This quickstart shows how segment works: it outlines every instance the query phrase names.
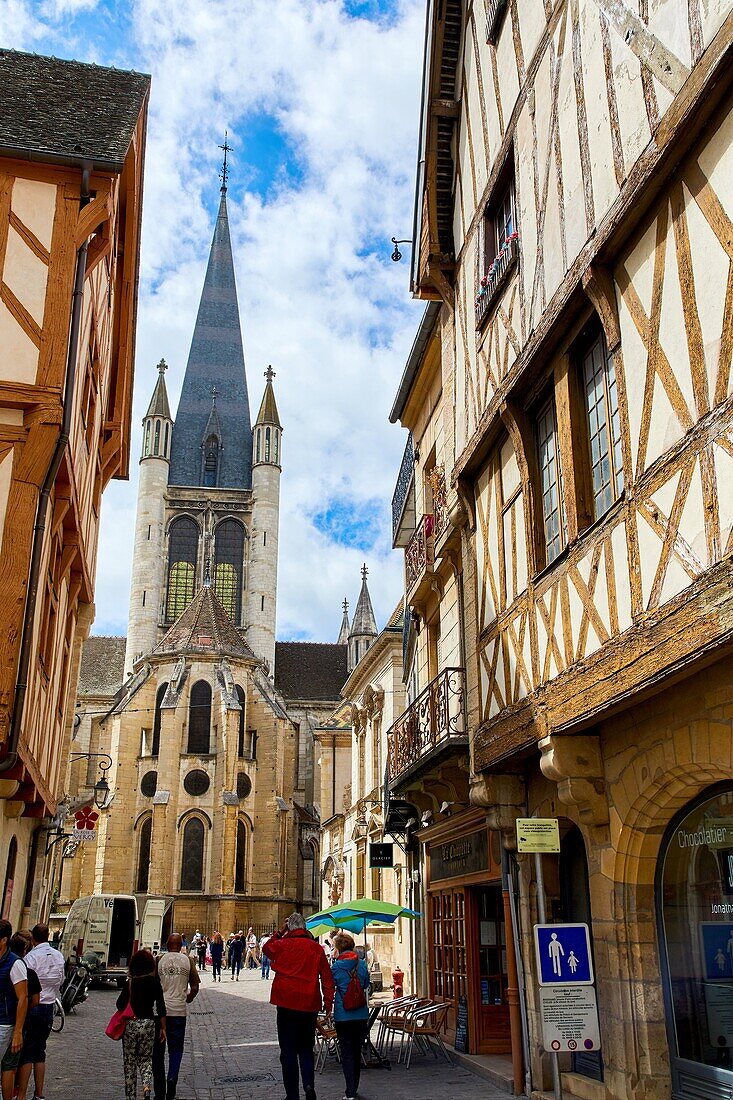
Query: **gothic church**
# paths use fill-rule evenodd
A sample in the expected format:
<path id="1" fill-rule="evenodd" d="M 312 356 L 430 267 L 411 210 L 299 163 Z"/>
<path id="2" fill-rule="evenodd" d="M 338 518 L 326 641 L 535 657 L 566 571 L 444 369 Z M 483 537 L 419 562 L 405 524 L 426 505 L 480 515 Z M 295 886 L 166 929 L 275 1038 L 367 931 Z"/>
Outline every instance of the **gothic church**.
<path id="1" fill-rule="evenodd" d="M 275 643 L 282 430 L 269 368 L 259 413 L 252 427 L 224 185 L 178 410 L 173 420 L 167 394 L 163 361 L 144 422 L 128 629 L 122 677 L 122 639 L 89 637 L 82 661 L 79 710 L 71 751 L 108 751 L 113 759 L 111 807 L 102 812 L 96 851 L 81 851 L 62 880 L 61 901 L 92 892 L 155 894 L 175 898 L 175 923 L 180 930 L 272 926 L 295 906 L 314 911 L 320 899 L 319 817 L 314 795 L 312 731 L 334 707 L 347 676 L 349 638 L 335 644 Z M 67 784 L 83 797 L 84 782 Z M 371 637 L 350 642 L 368 646 Z"/>

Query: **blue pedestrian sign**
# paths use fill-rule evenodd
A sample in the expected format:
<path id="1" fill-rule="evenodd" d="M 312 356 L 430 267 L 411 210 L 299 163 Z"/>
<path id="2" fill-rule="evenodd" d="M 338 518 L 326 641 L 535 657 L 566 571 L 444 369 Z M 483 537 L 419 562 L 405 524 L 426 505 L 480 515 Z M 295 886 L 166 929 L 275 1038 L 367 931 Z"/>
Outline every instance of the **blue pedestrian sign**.
<path id="1" fill-rule="evenodd" d="M 535 925 L 534 929 L 540 986 L 565 985 L 591 985 L 594 980 L 588 924 L 571 924 Z"/>

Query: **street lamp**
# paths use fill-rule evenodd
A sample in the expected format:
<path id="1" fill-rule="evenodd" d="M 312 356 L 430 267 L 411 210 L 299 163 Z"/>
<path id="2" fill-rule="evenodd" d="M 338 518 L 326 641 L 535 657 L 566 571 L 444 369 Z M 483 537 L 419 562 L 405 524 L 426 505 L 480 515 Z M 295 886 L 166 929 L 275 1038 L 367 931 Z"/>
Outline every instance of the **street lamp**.
<path id="1" fill-rule="evenodd" d="M 99 759 L 99 768 L 102 774 L 97 782 L 94 786 L 94 801 L 95 805 L 99 810 L 104 809 L 107 804 L 110 793 L 110 788 L 107 775 L 112 766 L 112 759 L 110 755 L 105 753 L 97 753 L 88 752 L 84 753 L 74 753 L 70 754 L 70 760 L 72 761 L 83 759 Z"/>

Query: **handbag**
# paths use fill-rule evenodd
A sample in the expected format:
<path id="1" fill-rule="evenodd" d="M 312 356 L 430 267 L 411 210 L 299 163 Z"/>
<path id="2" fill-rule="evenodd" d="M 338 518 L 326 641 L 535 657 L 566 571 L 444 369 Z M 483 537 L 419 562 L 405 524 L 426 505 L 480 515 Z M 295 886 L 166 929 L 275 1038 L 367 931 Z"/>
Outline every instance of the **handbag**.
<path id="1" fill-rule="evenodd" d="M 127 1005 L 121 1010 L 116 1010 L 112 1016 L 105 1030 L 105 1034 L 112 1039 L 116 1041 L 121 1040 L 125 1032 L 127 1021 L 136 1018 L 131 1003 L 131 985 L 129 985 L 128 992 L 130 998 Z"/>

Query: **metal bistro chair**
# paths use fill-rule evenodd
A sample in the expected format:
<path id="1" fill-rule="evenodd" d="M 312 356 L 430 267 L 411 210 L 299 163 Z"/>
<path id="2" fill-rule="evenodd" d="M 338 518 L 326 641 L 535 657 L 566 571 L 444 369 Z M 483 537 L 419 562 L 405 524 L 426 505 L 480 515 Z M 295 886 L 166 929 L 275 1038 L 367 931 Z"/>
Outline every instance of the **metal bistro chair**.
<path id="1" fill-rule="evenodd" d="M 332 1018 L 319 1016 L 316 1025 L 316 1039 L 315 1068 L 318 1073 L 322 1074 L 329 1056 L 333 1056 L 340 1062 L 340 1053 L 336 1031 Z"/>
<path id="2" fill-rule="evenodd" d="M 395 1016 L 400 1007 L 417 999 L 412 995 L 407 995 L 388 1001 L 383 1002 L 379 1007 L 376 1019 L 378 1026 L 375 1046 L 381 1052 L 385 1035 L 387 1019 L 391 1016 Z"/>
<path id="3" fill-rule="evenodd" d="M 418 1045 L 425 1055 L 431 1051 L 437 1059 L 439 1050 L 449 1064 L 453 1064 L 451 1056 L 444 1043 L 441 1034 L 449 1008 L 449 1003 L 430 1005 L 418 1008 L 411 1012 L 406 1022 L 405 1035 L 405 1065 L 409 1069 L 413 1048 Z M 402 1058 L 402 1047 L 399 1054 Z"/>
<path id="4" fill-rule="evenodd" d="M 398 1064 L 402 1059 L 402 1054 L 407 1027 L 412 1014 L 418 1009 L 428 1006 L 432 1003 L 428 998 L 410 997 L 386 1015 L 383 1021 L 382 1047 L 379 1052 L 386 1056 L 393 1056 L 395 1040 L 399 1037 Z"/>

